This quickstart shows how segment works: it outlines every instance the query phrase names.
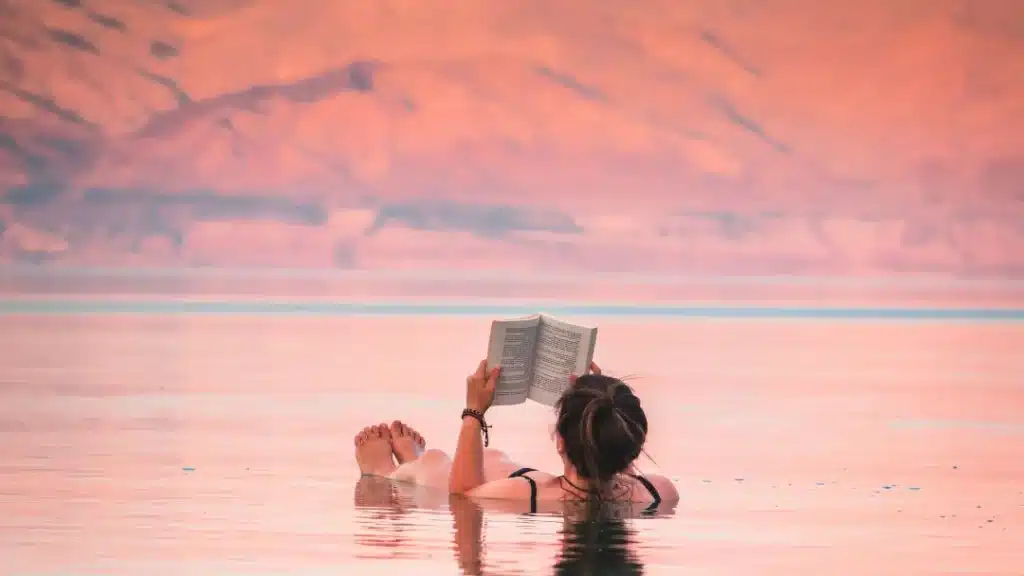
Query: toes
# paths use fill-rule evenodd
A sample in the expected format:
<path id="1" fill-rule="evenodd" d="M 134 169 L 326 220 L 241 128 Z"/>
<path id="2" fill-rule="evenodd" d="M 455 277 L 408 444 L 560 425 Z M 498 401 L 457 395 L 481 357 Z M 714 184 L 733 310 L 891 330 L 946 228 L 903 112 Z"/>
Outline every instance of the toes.
<path id="1" fill-rule="evenodd" d="M 371 427 L 364 427 L 354 438 L 354 442 L 357 446 L 363 444 L 368 439 L 371 432 Z"/>
<path id="2" fill-rule="evenodd" d="M 409 437 L 414 443 L 423 444 L 424 440 L 417 430 L 400 421 L 397 420 L 392 423 L 391 430 L 393 435 Z"/>
<path id="3" fill-rule="evenodd" d="M 391 441 L 391 434 L 387 424 L 380 424 L 378 425 L 370 426 L 366 427 L 354 437 L 354 443 L 359 446 L 371 440 L 383 439 Z"/>
<path id="4" fill-rule="evenodd" d="M 422 445 L 425 443 L 423 438 L 421 434 L 415 429 L 409 428 L 409 433 L 416 444 Z"/>
<path id="5" fill-rule="evenodd" d="M 392 439 L 399 438 L 409 438 L 415 443 L 421 445 L 425 445 L 425 441 L 421 434 L 410 426 L 399 420 L 395 420 L 389 426 L 382 424 L 378 426 L 379 434 L 383 437 Z"/>

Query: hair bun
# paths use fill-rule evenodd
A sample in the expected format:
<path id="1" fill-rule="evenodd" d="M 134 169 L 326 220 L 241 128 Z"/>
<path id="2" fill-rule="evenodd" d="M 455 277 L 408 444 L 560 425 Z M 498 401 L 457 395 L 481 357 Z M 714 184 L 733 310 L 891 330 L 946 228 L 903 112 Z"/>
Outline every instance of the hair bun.
<path id="1" fill-rule="evenodd" d="M 610 479 L 623 470 L 641 453 L 646 437 L 647 421 L 637 398 L 629 387 L 620 380 L 601 375 L 586 375 L 578 379 L 576 385 L 568 390 L 557 403 L 559 415 L 557 431 L 565 443 L 565 456 L 582 476 L 603 482 Z"/>
<path id="2" fill-rule="evenodd" d="M 611 394 L 604 395 L 595 397 L 592 401 L 593 410 L 591 413 L 595 421 L 606 421 L 614 416 L 619 407 L 615 396 Z"/>

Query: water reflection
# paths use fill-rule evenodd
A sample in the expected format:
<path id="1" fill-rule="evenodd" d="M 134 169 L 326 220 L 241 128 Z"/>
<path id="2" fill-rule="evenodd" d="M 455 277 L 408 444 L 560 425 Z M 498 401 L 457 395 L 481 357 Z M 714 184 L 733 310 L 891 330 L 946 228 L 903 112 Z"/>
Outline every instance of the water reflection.
<path id="1" fill-rule="evenodd" d="M 386 559 L 396 557 L 396 549 L 405 545 L 404 530 L 406 523 L 402 521 L 405 514 L 405 507 L 400 500 L 397 487 L 387 479 L 375 477 L 362 477 L 356 484 L 354 492 L 354 504 L 358 512 L 356 516 L 359 529 L 354 537 L 358 547 L 355 555 L 360 558 L 373 558 Z"/>
<path id="2" fill-rule="evenodd" d="M 643 566 L 634 549 L 636 538 L 635 529 L 613 511 L 601 510 L 581 510 L 573 516 L 568 515 L 564 517 L 562 533 L 562 549 L 554 568 L 555 575 L 593 574 L 624 575 L 638 575 L 643 573 Z"/>
<path id="3" fill-rule="evenodd" d="M 360 549 L 356 556 L 366 559 L 393 560 L 422 556 L 424 539 L 422 534 L 410 534 L 424 519 L 430 526 L 425 527 L 432 532 L 435 547 L 443 541 L 450 547 L 461 572 L 469 575 L 534 573 L 526 567 L 545 555 L 551 558 L 547 566 L 557 575 L 591 574 L 636 575 L 644 573 L 644 565 L 638 551 L 637 532 L 648 519 L 665 518 L 674 514 L 674 508 L 667 508 L 652 515 L 640 506 L 606 504 L 599 506 L 571 503 L 550 506 L 537 514 L 529 514 L 526 503 L 504 502 L 477 503 L 471 500 L 380 478 L 363 477 L 356 483 L 354 499 L 357 515 L 355 542 Z M 487 545 L 488 537 L 500 537 L 499 530 L 516 534 L 516 539 L 527 544 L 516 551 L 520 556 L 514 567 L 502 558 L 488 563 Z"/>

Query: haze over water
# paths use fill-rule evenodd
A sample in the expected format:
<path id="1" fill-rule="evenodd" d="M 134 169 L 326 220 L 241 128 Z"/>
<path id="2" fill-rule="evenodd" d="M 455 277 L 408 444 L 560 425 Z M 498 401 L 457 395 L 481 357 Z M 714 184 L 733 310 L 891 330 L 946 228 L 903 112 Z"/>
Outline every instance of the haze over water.
<path id="1" fill-rule="evenodd" d="M 421 430 L 431 446 L 453 450 L 466 373 L 483 354 L 490 316 L 480 307 L 470 316 L 324 313 L 248 312 L 215 301 L 202 315 L 141 307 L 112 315 L 101 297 L 95 310 L 18 310 L 10 298 L 0 310 L 0 463 L 0 573 L 337 573 L 352 569 L 375 574 L 430 573 L 549 574 L 561 556 L 563 571 L 582 570 L 598 548 L 563 533 L 573 527 L 561 518 L 449 505 L 448 497 L 358 482 L 351 437 L 364 425 L 401 418 Z M 631 376 L 651 420 L 650 461 L 642 467 L 676 478 L 683 500 L 672 514 L 605 527 L 600 566 L 619 573 L 782 574 L 929 574 L 943 572 L 1018 574 L 1024 522 L 1024 411 L 1024 322 L 1012 315 L 1002 320 L 808 317 L 795 319 L 673 318 L 598 315 L 575 318 L 600 325 L 597 357 L 608 373 Z M 492 443 L 527 465 L 556 470 L 548 409 L 530 404 L 492 411 Z M 49 303 L 76 301 L 65 294 Z"/>

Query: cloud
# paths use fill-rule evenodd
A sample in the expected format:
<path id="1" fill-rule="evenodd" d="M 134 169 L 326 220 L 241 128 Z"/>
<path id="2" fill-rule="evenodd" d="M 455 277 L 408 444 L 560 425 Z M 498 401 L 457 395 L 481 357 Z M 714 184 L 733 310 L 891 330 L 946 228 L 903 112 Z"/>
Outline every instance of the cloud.
<path id="1" fill-rule="evenodd" d="M 472 204 L 441 200 L 416 200 L 407 202 L 389 203 L 381 205 L 373 222 L 365 233 L 369 237 L 385 228 L 397 226 L 419 230 L 435 231 L 468 232 L 480 237 L 493 238 L 503 237 L 515 232 L 532 232 L 536 231 L 570 235 L 583 234 L 583 228 L 575 222 L 571 216 L 559 211 L 498 204 Z"/>
<path id="2" fill-rule="evenodd" d="M 14 223 L 3 232 L 3 243 L 12 246 L 18 250 L 29 253 L 59 253 L 67 250 L 69 246 L 66 240 L 59 235 L 40 229 L 35 228 L 19 223 Z"/>
<path id="3" fill-rule="evenodd" d="M 367 93 L 374 91 L 378 63 L 371 61 L 353 61 L 318 74 L 288 83 L 270 83 L 251 85 L 240 90 L 221 93 L 204 99 L 193 100 L 186 94 L 188 100 L 183 102 L 179 99 L 179 107 L 152 115 L 148 122 L 138 132 L 138 136 L 149 137 L 164 136 L 178 128 L 190 119 L 225 110 L 255 110 L 261 104 L 274 99 L 283 99 L 299 104 L 307 104 L 322 101 L 344 92 Z M 162 78 L 151 74 L 147 78 L 158 80 Z"/>
<path id="4" fill-rule="evenodd" d="M 157 210 L 178 208 L 187 210 L 198 221 L 246 220 L 270 220 L 312 226 L 322 226 L 327 220 L 327 214 L 324 208 L 315 203 L 293 200 L 285 197 L 265 195 L 222 195 L 208 191 L 196 191 L 185 193 L 161 193 L 144 190 L 109 188 L 90 188 L 84 192 L 84 200 L 88 203 L 98 205 L 140 205 Z"/>
<path id="5" fill-rule="evenodd" d="M 557 84 L 572 91 L 582 97 L 588 100 L 605 100 L 606 96 L 596 87 L 585 84 L 572 75 L 559 72 L 557 72 L 546 66 L 542 66 L 537 69 L 538 74 L 553 81 Z"/>

